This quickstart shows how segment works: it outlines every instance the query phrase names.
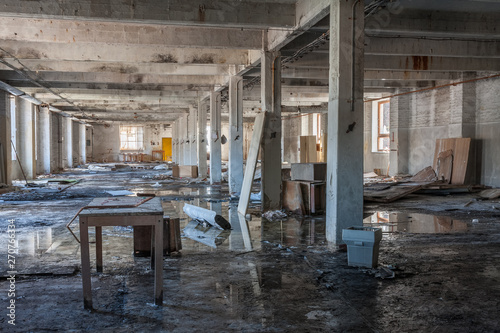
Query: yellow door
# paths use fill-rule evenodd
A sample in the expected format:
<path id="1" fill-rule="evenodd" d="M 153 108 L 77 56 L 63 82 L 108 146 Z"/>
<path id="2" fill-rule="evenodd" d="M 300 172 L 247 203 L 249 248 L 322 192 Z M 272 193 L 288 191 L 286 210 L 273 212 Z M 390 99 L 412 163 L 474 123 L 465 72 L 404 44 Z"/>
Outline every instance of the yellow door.
<path id="1" fill-rule="evenodd" d="M 164 153 L 163 160 L 166 161 L 172 161 L 172 138 L 162 138 L 162 149 Z"/>

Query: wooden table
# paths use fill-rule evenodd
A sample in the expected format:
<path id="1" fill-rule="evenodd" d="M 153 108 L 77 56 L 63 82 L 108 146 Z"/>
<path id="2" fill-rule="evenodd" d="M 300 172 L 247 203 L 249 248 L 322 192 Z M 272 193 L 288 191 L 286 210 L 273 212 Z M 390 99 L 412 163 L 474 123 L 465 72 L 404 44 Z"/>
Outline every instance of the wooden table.
<path id="1" fill-rule="evenodd" d="M 145 198 L 135 197 L 112 197 L 110 198 L 96 198 L 87 206 L 100 208 L 92 208 L 83 210 L 79 215 L 80 227 L 81 249 L 82 275 L 84 306 L 85 309 L 92 309 L 92 298 L 90 264 L 89 241 L 89 236 L 88 231 L 89 227 L 95 227 L 96 237 L 96 262 L 97 272 L 102 272 L 103 263 L 102 256 L 102 226 L 153 226 L 152 241 L 152 247 L 151 266 L 155 269 L 154 296 L 156 305 L 161 305 L 163 301 L 163 282 L 162 278 L 163 266 L 163 211 L 160 198 L 154 198 L 136 207 L 128 208 L 122 208 L 132 206 L 144 201 Z"/>

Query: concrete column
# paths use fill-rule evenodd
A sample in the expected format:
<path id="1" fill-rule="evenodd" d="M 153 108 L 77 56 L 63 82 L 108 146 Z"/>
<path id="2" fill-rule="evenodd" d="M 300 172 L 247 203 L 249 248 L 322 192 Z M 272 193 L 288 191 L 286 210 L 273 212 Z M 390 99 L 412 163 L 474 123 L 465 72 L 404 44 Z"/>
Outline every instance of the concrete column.
<path id="1" fill-rule="evenodd" d="M 262 179 L 261 183 L 262 201 L 262 211 L 281 209 L 281 189 L 282 185 L 281 176 L 281 167 L 282 163 L 281 144 L 282 131 L 281 126 L 281 57 L 279 52 L 273 52 L 263 51 L 261 58 L 261 92 L 262 110 L 268 112 L 264 126 L 263 137 L 261 147 L 261 163 Z"/>
<path id="2" fill-rule="evenodd" d="M 189 149 L 189 165 L 198 165 L 197 144 L 197 126 L 198 124 L 197 120 L 198 112 L 198 107 L 190 107 L 188 119 L 188 127 Z"/>
<path id="3" fill-rule="evenodd" d="M 64 147 L 63 152 L 66 154 L 62 156 L 64 162 L 63 167 L 67 168 L 71 168 L 73 165 L 73 122 L 71 118 L 67 117 L 62 117 L 61 120 L 63 124 L 63 129 L 65 130 L 63 136 L 64 138 L 63 143 Z"/>
<path id="4" fill-rule="evenodd" d="M 397 174 L 408 174 L 409 170 L 409 116 L 411 113 L 411 95 L 401 95 L 390 99 L 390 138 L 389 175 L 393 176 Z M 396 93 L 402 93 L 408 91 L 400 89 Z M 378 104 L 378 101 L 373 102 Z"/>
<path id="5" fill-rule="evenodd" d="M 179 144 L 179 148 L 178 146 L 179 151 L 179 155 L 178 164 L 180 165 L 184 165 L 185 147 L 185 140 L 186 130 L 187 129 L 183 128 L 184 122 L 184 117 L 186 116 L 183 116 L 177 119 L 177 129 Z"/>
<path id="6" fill-rule="evenodd" d="M 207 118 L 207 114 L 206 105 L 199 101 L 198 108 L 198 115 L 197 119 L 198 123 L 197 129 L 198 128 L 196 141 L 197 143 L 198 161 L 198 165 L 199 177 L 205 178 L 208 174 L 207 161 L 207 147 L 206 136 Z"/>
<path id="7" fill-rule="evenodd" d="M 341 1 L 330 0 L 330 56 L 328 123 L 327 187 L 326 210 L 326 239 L 333 244 L 338 244 L 342 242 L 342 229 L 352 226 L 362 226 L 363 220 L 363 86 L 364 17 L 363 2 L 352 0 Z"/>
<path id="8" fill-rule="evenodd" d="M 448 127 L 448 137 L 453 138 L 461 137 L 465 138 L 469 137 L 474 139 L 476 132 L 476 82 L 468 82 L 470 83 L 456 85 L 450 87 L 451 113 L 450 125 Z M 476 78 L 476 73 L 464 73 L 461 80 L 462 81 L 470 80 Z"/>
<path id="9" fill-rule="evenodd" d="M 177 163 L 177 134 L 176 121 L 175 121 L 171 124 L 172 128 L 172 161 L 173 163 Z"/>
<path id="10" fill-rule="evenodd" d="M 51 148 L 52 138 L 51 136 L 52 130 L 51 113 L 47 107 L 40 107 L 38 117 L 38 139 L 39 137 L 38 146 L 38 150 L 37 154 L 39 166 L 38 170 L 40 174 L 49 174 L 51 171 Z"/>
<path id="11" fill-rule="evenodd" d="M 86 150 L 87 144 L 86 146 L 87 141 L 86 136 L 86 125 L 84 124 L 79 123 L 78 125 L 79 139 L 79 160 L 81 164 L 86 164 Z"/>
<path id="12" fill-rule="evenodd" d="M 73 166 L 76 166 L 81 164 L 82 163 L 80 159 L 80 131 L 79 127 L 80 123 L 75 121 L 72 121 L 72 144 Z"/>
<path id="13" fill-rule="evenodd" d="M 230 128 L 229 137 L 229 165 L 228 169 L 229 185 L 229 190 L 230 194 L 239 196 L 241 189 L 243 178 L 243 97 L 243 81 L 241 76 L 231 76 L 229 83 L 229 124 Z"/>
<path id="14" fill-rule="evenodd" d="M 210 184 L 221 184 L 221 137 L 222 136 L 221 129 L 221 96 L 220 92 L 211 92 L 210 99 L 210 120 L 211 124 L 210 145 Z"/>
<path id="15" fill-rule="evenodd" d="M 12 172 L 11 168 L 12 164 L 12 156 L 11 133 L 11 109 L 10 95 L 6 92 L 0 90 L 0 183 L 11 185 L 12 183 Z"/>
<path id="16" fill-rule="evenodd" d="M 183 122 L 181 128 L 183 139 L 183 155 L 184 165 L 190 165 L 191 163 L 190 147 L 189 128 L 189 115 L 185 115 L 182 119 L 183 119 Z"/>
<path id="17" fill-rule="evenodd" d="M 59 172 L 64 166 L 64 161 L 63 161 L 65 154 L 64 137 L 65 133 L 64 128 L 64 124 L 63 117 L 55 113 L 50 113 L 51 129 L 51 167 L 51 172 Z"/>
<path id="18" fill-rule="evenodd" d="M 321 113 L 320 117 L 321 125 L 321 132 L 320 134 L 322 138 L 322 151 L 321 153 L 322 157 L 321 161 L 326 162 L 327 158 L 328 146 L 328 114 L 326 113 Z"/>
<path id="19" fill-rule="evenodd" d="M 35 124 L 34 120 L 35 118 L 33 104 L 24 99 L 17 97 L 16 102 L 18 111 L 17 116 L 17 139 L 18 139 L 16 148 L 22 168 L 27 179 L 34 179 L 36 176 L 36 162 L 35 158 L 36 154 L 35 147 Z M 21 179 L 23 178 L 21 174 Z"/>

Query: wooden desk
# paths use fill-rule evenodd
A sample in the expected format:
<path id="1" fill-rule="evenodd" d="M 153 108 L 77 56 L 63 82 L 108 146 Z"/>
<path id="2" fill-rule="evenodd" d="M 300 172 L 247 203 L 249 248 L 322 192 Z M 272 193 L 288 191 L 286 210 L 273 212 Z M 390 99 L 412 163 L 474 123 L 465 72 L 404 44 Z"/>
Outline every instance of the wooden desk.
<path id="1" fill-rule="evenodd" d="M 79 214 L 81 246 L 82 278 L 84 302 L 84 309 L 92 309 L 92 298 L 90 264 L 89 241 L 88 228 L 94 226 L 96 233 L 96 262 L 97 272 L 102 272 L 103 263 L 102 256 L 102 226 L 152 226 L 154 231 L 152 235 L 152 251 L 155 255 L 151 257 L 151 266 L 155 268 L 154 295 L 156 305 L 161 305 L 163 302 L 163 282 L 162 278 L 163 266 L 163 211 L 160 198 L 154 198 L 136 207 L 130 208 L 117 208 L 121 206 L 132 206 L 144 200 L 144 198 L 136 197 L 113 197 L 109 198 L 95 198 L 88 206 L 110 207 L 99 209 L 85 209 Z"/>

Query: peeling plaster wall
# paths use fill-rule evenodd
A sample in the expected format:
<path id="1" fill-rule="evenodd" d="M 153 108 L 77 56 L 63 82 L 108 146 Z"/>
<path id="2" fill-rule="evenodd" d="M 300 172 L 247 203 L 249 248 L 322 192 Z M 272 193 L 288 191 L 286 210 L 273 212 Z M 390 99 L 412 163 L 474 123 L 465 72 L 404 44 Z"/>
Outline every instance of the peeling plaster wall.
<path id="1" fill-rule="evenodd" d="M 112 162 L 123 161 L 123 158 L 120 152 L 119 124 L 112 124 L 108 126 L 100 125 L 94 125 L 93 144 L 93 158 L 95 162 Z M 162 150 L 162 137 L 172 137 L 172 129 L 164 124 L 144 124 L 144 149 L 142 152 L 151 156 L 153 150 Z"/>
<path id="2" fill-rule="evenodd" d="M 408 170 L 410 174 L 414 174 L 433 163 L 434 152 L 436 139 L 459 137 L 473 137 L 473 154 L 471 159 L 475 161 L 478 175 L 476 182 L 486 185 L 500 187 L 500 169 L 497 162 L 500 158 L 500 80 L 497 78 L 442 88 L 410 95 L 410 106 L 408 114 L 402 109 L 397 115 L 401 118 L 399 123 L 402 128 L 406 127 L 408 131 Z M 457 93 L 457 86 L 462 90 Z M 365 134 L 366 132 L 366 118 L 365 120 Z"/>
<path id="3" fill-rule="evenodd" d="M 499 164 L 500 158 L 500 79 L 497 78 L 484 81 L 478 81 L 476 84 L 476 106 L 477 110 L 476 117 L 476 121 L 477 157 L 480 164 L 476 166 L 479 168 L 481 176 L 480 180 L 483 184 L 496 187 L 500 187 L 500 168 Z"/>

